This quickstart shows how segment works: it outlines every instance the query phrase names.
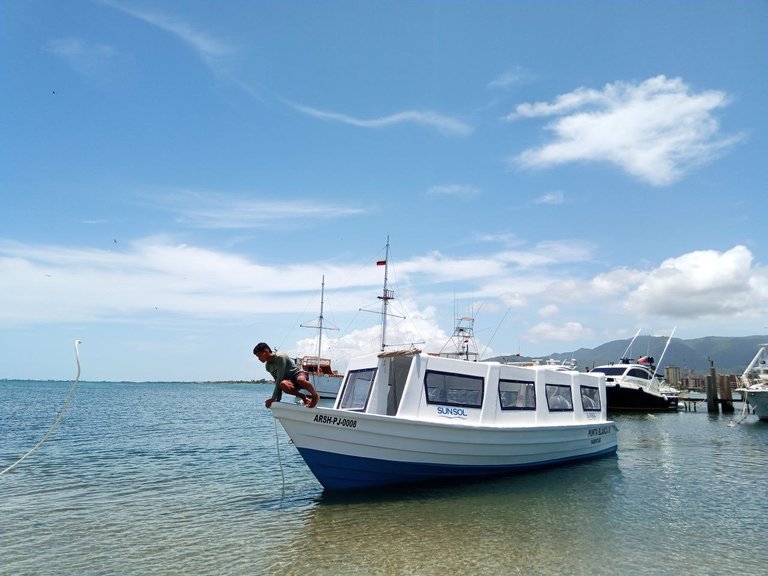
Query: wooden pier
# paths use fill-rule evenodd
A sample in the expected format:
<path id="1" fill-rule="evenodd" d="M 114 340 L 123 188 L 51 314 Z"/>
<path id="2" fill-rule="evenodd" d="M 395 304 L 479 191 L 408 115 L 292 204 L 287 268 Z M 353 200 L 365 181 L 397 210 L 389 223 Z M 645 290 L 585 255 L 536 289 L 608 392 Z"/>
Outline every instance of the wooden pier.
<path id="1" fill-rule="evenodd" d="M 680 396 L 678 400 L 679 406 L 680 404 L 685 412 L 693 411 L 697 411 L 698 403 L 702 402 L 706 404 L 708 400 L 706 397 L 701 398 L 699 397 L 693 398 L 684 396 Z M 728 404 L 740 403 L 744 401 L 743 399 L 740 398 L 736 399 L 714 399 L 719 405 Z"/>

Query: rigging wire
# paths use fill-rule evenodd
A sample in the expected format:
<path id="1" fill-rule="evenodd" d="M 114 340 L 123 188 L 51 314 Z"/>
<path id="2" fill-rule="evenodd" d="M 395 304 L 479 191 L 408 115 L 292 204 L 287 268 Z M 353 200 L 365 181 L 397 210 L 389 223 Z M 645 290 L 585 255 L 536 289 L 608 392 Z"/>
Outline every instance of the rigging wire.
<path id="1" fill-rule="evenodd" d="M 498 331 L 509 313 L 513 305 L 510 305 L 493 333 L 490 339 L 487 343 L 482 354 L 478 357 L 481 358 L 484 356 L 495 336 Z"/>
<path id="2" fill-rule="evenodd" d="M 14 468 L 34 452 L 51 436 L 58 426 L 61 421 L 68 406 L 73 396 L 80 378 L 80 367 L 79 348 L 80 340 L 76 340 L 75 344 L 77 367 L 77 375 L 70 388 L 69 392 L 57 417 L 49 429 L 39 442 L 13 464 L 0 471 L 0 475 L 4 474 Z"/>

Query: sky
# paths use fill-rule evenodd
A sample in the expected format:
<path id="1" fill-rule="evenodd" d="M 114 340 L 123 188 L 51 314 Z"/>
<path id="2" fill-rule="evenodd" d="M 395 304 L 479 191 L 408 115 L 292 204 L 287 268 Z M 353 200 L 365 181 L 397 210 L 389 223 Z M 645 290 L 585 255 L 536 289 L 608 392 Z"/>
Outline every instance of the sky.
<path id="1" fill-rule="evenodd" d="M 268 377 L 251 350 L 260 340 L 292 355 L 317 353 L 317 324 L 323 283 L 323 351 L 342 370 L 350 357 L 377 350 L 381 341 L 380 299 L 385 273 L 396 296 L 388 310 L 386 344 L 438 351 L 447 347 L 458 317 L 472 317 L 480 356 L 519 354 L 541 358 L 643 333 L 690 338 L 768 334 L 768 227 L 765 222 L 768 166 L 768 4 L 765 0 L 323 1 L 1 0 L 0 30 L 0 379 L 72 379 L 76 372 L 74 341 L 79 340 L 82 380 L 247 380 Z"/>

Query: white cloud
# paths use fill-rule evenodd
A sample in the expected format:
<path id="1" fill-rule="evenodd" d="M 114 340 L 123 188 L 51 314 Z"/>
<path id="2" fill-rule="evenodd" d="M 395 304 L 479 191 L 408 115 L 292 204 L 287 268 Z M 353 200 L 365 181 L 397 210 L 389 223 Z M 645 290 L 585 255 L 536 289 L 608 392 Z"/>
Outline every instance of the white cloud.
<path id="1" fill-rule="evenodd" d="M 399 124 L 415 124 L 433 128 L 446 135 L 466 136 L 474 130 L 471 126 L 461 121 L 430 111 L 404 111 L 380 118 L 362 120 L 340 113 L 324 111 L 290 102 L 285 102 L 301 113 L 318 119 L 332 121 L 363 128 L 384 128 Z"/>
<path id="2" fill-rule="evenodd" d="M 93 43 L 74 37 L 54 39 L 47 44 L 47 50 L 66 61 L 74 70 L 81 74 L 90 75 L 98 71 L 103 63 L 107 62 L 113 58 L 115 54 L 115 49 L 107 45 Z"/>
<path id="3" fill-rule="evenodd" d="M 626 305 L 628 309 L 640 315 L 659 315 L 675 318 L 692 318 L 725 317 L 732 315 L 752 315 L 758 317 L 765 314 L 768 294 L 768 268 L 752 266 L 752 253 L 745 246 L 737 246 L 725 252 L 719 252 L 712 250 L 692 252 L 679 257 L 667 259 L 656 269 L 650 272 L 636 288 L 629 293 Z"/>
<path id="4" fill-rule="evenodd" d="M 535 203 L 539 204 L 558 205 L 564 203 L 564 193 L 560 191 L 553 192 L 544 194 L 536 199 Z"/>
<path id="5" fill-rule="evenodd" d="M 556 316 L 559 312 L 559 307 L 553 304 L 549 304 L 539 309 L 538 314 L 542 317 L 551 317 Z"/>
<path id="6" fill-rule="evenodd" d="M 179 222 L 196 228 L 225 229 L 252 228 L 267 226 L 273 226 L 275 221 L 281 221 L 290 226 L 290 222 L 299 222 L 309 217 L 314 220 L 325 219 L 332 219 L 361 214 L 366 210 L 354 206 L 334 204 L 324 204 L 316 200 L 264 201 L 216 193 L 192 191 L 188 190 L 169 194 L 151 195 L 151 201 L 176 213 Z"/>
<path id="7" fill-rule="evenodd" d="M 519 66 L 515 66 L 501 74 L 501 75 L 488 83 L 488 88 L 501 88 L 505 89 L 514 86 L 527 83 L 531 81 L 532 75 Z"/>
<path id="8" fill-rule="evenodd" d="M 201 59 L 214 70 L 222 58 L 230 54 L 233 50 L 226 43 L 195 27 L 169 14 L 151 10 L 143 10 L 133 6 L 128 6 L 112 0 L 101 0 L 106 4 L 130 16 L 145 22 L 176 37 L 198 54 Z"/>
<path id="9" fill-rule="evenodd" d="M 590 243 L 574 240 L 564 241 L 545 241 L 539 243 L 531 249 L 510 250 L 499 254 L 498 259 L 504 262 L 513 263 L 522 267 L 538 267 L 551 265 L 556 263 L 575 262 L 582 262 L 590 259 L 595 247 Z"/>
<path id="10" fill-rule="evenodd" d="M 448 185 L 436 185 L 428 189 L 427 193 L 433 195 L 453 196 L 460 198 L 469 198 L 477 196 L 481 191 L 476 187 L 471 185 L 453 184 Z"/>
<path id="11" fill-rule="evenodd" d="M 588 329 L 578 322 L 569 322 L 559 325 L 543 322 L 537 324 L 525 331 L 524 338 L 533 342 L 544 340 L 565 341 L 582 341 L 590 339 L 593 334 L 592 330 Z"/>
<path id="12" fill-rule="evenodd" d="M 110 250 L 33 245 L 0 241 L 0 290 L 7 305 L 0 308 L 0 327 L 97 323 L 185 325 L 190 323 L 243 324 L 281 315 L 308 320 L 307 299 L 318 289 L 306 280 L 325 276 L 334 293 L 326 299 L 334 313 L 351 317 L 374 302 L 381 285 L 381 270 L 372 265 L 361 268 L 359 261 L 340 264 L 312 260 L 278 267 L 242 255 L 178 243 L 163 237 L 151 237 L 134 242 L 124 241 Z M 675 320 L 707 318 L 761 322 L 768 310 L 768 268 L 754 265 L 750 251 L 741 245 L 724 252 L 709 251 L 693 252 L 666 260 L 653 270 L 621 268 L 590 277 L 581 264 L 593 261 L 590 247 L 567 242 L 548 242 L 527 250 L 505 251 L 469 258 L 454 258 L 434 253 L 397 262 L 394 272 L 399 303 L 407 304 L 406 321 L 391 320 L 389 343 L 404 344 L 426 341 L 431 352 L 445 336 L 435 318 L 435 308 L 443 310 L 458 298 L 470 300 L 484 310 L 488 325 L 495 314 L 515 308 L 519 321 L 536 312 L 542 318 L 569 318 L 565 323 L 543 322 L 531 327 L 522 337 L 531 341 L 589 339 L 594 329 L 605 321 L 649 325 L 649 317 L 662 316 Z M 378 342 L 378 318 L 371 319 L 370 328 L 358 328 L 339 335 L 330 332 L 326 344 L 334 346 L 334 356 L 348 348 L 353 356 Z"/>
<path id="13" fill-rule="evenodd" d="M 719 134 L 719 125 L 713 111 L 730 104 L 725 92 L 713 90 L 695 93 L 682 80 L 658 76 L 637 84 L 622 82 L 607 84 L 601 91 L 583 88 L 558 96 L 554 102 L 522 103 L 507 119 L 561 116 L 546 127 L 554 134 L 554 141 L 541 147 L 525 150 L 513 160 L 521 166 L 533 168 L 544 168 L 573 162 L 588 161 L 609 162 L 638 178 L 657 186 L 668 185 L 680 179 L 691 167 L 708 161 L 737 141 L 739 137 L 724 137 Z"/>

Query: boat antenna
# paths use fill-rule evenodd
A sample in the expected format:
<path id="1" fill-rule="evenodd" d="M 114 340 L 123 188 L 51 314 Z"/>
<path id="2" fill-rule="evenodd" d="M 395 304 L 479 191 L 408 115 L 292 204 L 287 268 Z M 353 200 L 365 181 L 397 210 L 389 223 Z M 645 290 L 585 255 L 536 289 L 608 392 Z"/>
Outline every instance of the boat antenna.
<path id="1" fill-rule="evenodd" d="M 381 317 L 381 345 L 380 350 L 383 352 L 386 346 L 386 337 L 387 317 L 389 301 L 394 299 L 394 291 L 388 289 L 388 276 L 389 248 L 390 246 L 389 241 L 390 239 L 388 234 L 385 254 L 385 258 L 383 262 L 384 268 L 384 282 L 382 295 L 378 297 L 382 302 Z M 381 264 L 380 260 L 377 264 Z"/>
<path id="2" fill-rule="evenodd" d="M 395 299 L 394 291 L 388 288 L 388 283 L 389 243 L 389 236 L 387 236 L 387 241 L 385 254 L 385 258 L 376 262 L 377 266 L 384 266 L 384 282 L 382 294 L 376 298 L 382 301 L 381 311 L 377 313 L 381 315 L 381 336 L 380 351 L 384 351 L 387 345 L 386 342 L 387 316 L 392 316 L 402 319 L 406 318 L 400 315 L 392 314 L 388 312 L 389 301 Z M 360 307 L 359 311 L 370 312 L 375 311 Z"/>
<path id="3" fill-rule="evenodd" d="M 628 354 L 634 342 L 640 333 L 641 329 L 640 327 L 630 342 L 625 351 L 622 357 L 622 360 L 628 358 L 627 354 Z"/>
<path id="4" fill-rule="evenodd" d="M 322 354 L 322 336 L 325 325 L 323 311 L 324 313 L 324 275 L 322 276 L 321 291 L 320 316 L 312 323 L 302 324 L 299 326 L 309 328 L 316 328 L 318 331 L 318 342 L 317 357 L 320 358 Z M 325 328 L 329 330 L 339 330 L 339 328 L 333 326 Z"/>

